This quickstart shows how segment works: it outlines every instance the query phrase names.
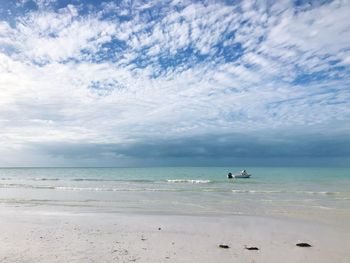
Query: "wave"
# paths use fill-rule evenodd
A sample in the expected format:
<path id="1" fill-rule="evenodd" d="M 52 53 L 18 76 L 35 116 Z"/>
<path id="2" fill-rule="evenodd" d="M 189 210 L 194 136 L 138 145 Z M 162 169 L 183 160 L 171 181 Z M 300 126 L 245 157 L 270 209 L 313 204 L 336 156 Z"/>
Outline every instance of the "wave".
<path id="1" fill-rule="evenodd" d="M 60 186 L 42 185 L 38 185 L 18 184 L 0 184 L 0 188 L 16 188 L 37 189 L 46 189 L 55 190 L 76 191 L 103 191 L 112 192 L 110 191 L 117 192 L 121 192 L 125 191 L 130 192 L 140 192 L 145 191 L 158 192 L 167 192 L 184 191 L 183 189 L 165 188 L 134 188 L 102 187 L 86 187 L 64 186 Z"/>
<path id="2" fill-rule="evenodd" d="M 175 179 L 161 180 L 139 179 L 120 179 L 98 178 L 52 178 L 41 177 L 37 178 L 19 178 L 21 179 L 15 178 L 0 178 L 0 180 L 4 180 L 9 181 L 13 180 L 34 181 L 63 181 L 84 182 L 124 182 L 129 183 L 127 182 L 134 183 L 159 183 L 163 182 L 172 183 L 190 183 L 194 184 L 205 183 L 214 183 L 214 181 L 210 180 L 188 179 Z"/>
<path id="3" fill-rule="evenodd" d="M 243 193 L 260 194 L 265 194 L 282 193 L 286 193 L 286 191 L 269 190 L 232 190 L 233 193 Z"/>
<path id="4" fill-rule="evenodd" d="M 55 189 L 55 187 L 54 186 L 44 185 L 36 185 L 20 184 L 0 184 L 0 188 L 26 188 L 43 189 Z"/>
<path id="5" fill-rule="evenodd" d="M 58 181 L 61 179 L 57 178 L 31 178 L 28 180 L 39 181 Z"/>
<path id="6" fill-rule="evenodd" d="M 297 193 L 307 194 L 314 195 L 337 195 L 341 194 L 340 192 L 336 192 L 322 191 L 316 192 L 318 191 L 297 191 Z"/>
<path id="7" fill-rule="evenodd" d="M 1 181 L 10 181 L 15 180 L 17 181 L 21 180 L 26 181 L 58 181 L 63 179 L 55 178 L 13 178 L 9 177 L 7 178 L 0 178 Z"/>
<path id="8" fill-rule="evenodd" d="M 317 195 L 340 195 L 343 193 L 339 192 L 320 191 L 295 191 L 277 190 L 232 190 L 233 193 L 239 193 L 258 194 L 286 194 L 284 193 L 293 194 L 298 194 Z"/>
<path id="9" fill-rule="evenodd" d="M 16 180 L 16 181 L 20 180 L 27 181 L 77 181 L 75 182 L 83 181 L 102 182 L 133 182 L 138 183 L 136 182 L 143 183 L 148 183 L 157 182 L 153 180 L 143 179 L 117 179 L 97 178 L 50 178 L 40 177 L 38 178 L 19 178 L 21 179 L 15 178 L 0 178 L 0 180 L 7 181 Z"/>
<path id="10" fill-rule="evenodd" d="M 147 192 L 231 192 L 235 194 L 270 195 L 287 194 L 292 195 L 325 196 L 329 196 L 333 198 L 345 198 L 346 201 L 350 196 L 350 192 L 316 191 L 304 191 L 282 190 L 277 190 L 269 189 L 265 190 L 261 189 L 233 189 L 230 187 L 225 186 L 221 187 L 210 187 L 212 186 L 216 186 L 215 184 L 204 186 L 206 184 L 210 184 L 214 182 L 210 180 L 184 179 L 171 179 L 164 181 L 158 181 L 160 184 L 124 184 L 116 185 L 118 184 L 88 185 L 81 185 L 77 184 L 69 185 L 43 184 L 17 183 L 1 183 L 0 188 L 13 188 L 36 189 L 79 191 L 112 191 L 117 192 L 121 191 L 138 192 L 144 191 Z M 180 185 L 182 184 L 205 184 L 202 186 L 188 188 Z M 179 184 L 178 187 L 174 185 Z M 171 183 L 173 187 L 170 186 Z"/>
<path id="11" fill-rule="evenodd" d="M 190 183 L 194 184 L 207 183 L 211 183 L 214 181 L 208 180 L 203 180 L 187 179 L 171 179 L 170 181 L 170 179 L 166 181 L 169 183 Z"/>
<path id="12" fill-rule="evenodd" d="M 55 187 L 55 189 L 60 190 L 80 191 L 109 191 L 117 192 L 121 191 L 122 192 L 126 191 L 127 192 L 140 192 L 144 191 L 157 192 L 169 192 L 184 191 L 181 189 L 173 189 L 165 188 L 167 189 L 155 188 L 112 188 L 92 187 L 75 187 L 57 186 L 59 187 Z"/>
<path id="13" fill-rule="evenodd" d="M 61 186 L 57 186 L 53 188 L 57 190 L 64 190 L 77 191 L 81 191 L 85 190 L 90 191 L 113 191 L 117 189 L 113 188 L 107 188 L 91 187 L 77 187 Z"/>
<path id="14" fill-rule="evenodd" d="M 141 179 L 112 179 L 94 178 L 74 178 L 72 179 L 67 179 L 70 181 L 84 181 L 101 182 L 126 182 L 143 183 L 150 183 L 157 182 L 153 180 Z"/>

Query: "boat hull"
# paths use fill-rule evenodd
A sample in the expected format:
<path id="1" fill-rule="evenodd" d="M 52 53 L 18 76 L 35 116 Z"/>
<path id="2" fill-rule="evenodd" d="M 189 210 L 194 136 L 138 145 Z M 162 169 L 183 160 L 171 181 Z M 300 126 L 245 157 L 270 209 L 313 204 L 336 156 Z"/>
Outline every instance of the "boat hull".
<path id="1" fill-rule="evenodd" d="M 238 175 L 233 175 L 233 178 L 249 178 L 252 176 L 249 174 L 245 175 L 237 174 Z"/>

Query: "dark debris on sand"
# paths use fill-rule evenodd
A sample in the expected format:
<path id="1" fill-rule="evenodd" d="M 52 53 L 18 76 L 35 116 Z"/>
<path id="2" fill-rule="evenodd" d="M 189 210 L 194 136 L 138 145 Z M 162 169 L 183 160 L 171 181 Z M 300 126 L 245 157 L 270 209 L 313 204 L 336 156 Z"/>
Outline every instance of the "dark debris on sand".
<path id="1" fill-rule="evenodd" d="M 249 247 L 245 246 L 245 249 L 250 250 L 259 250 L 259 248 L 257 247 Z"/>
<path id="2" fill-rule="evenodd" d="M 228 245 L 220 244 L 219 247 L 222 248 L 226 249 L 230 248 Z"/>
<path id="3" fill-rule="evenodd" d="M 296 246 L 301 247 L 312 247 L 310 244 L 306 243 L 297 243 Z"/>

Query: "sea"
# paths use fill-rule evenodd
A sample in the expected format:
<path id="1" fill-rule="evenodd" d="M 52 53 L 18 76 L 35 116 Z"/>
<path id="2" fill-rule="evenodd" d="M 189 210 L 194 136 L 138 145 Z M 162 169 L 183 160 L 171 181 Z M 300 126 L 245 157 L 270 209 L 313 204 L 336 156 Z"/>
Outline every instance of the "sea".
<path id="1" fill-rule="evenodd" d="M 0 168 L 0 206 L 16 208 L 33 208 L 50 211 L 125 213 L 200 215 L 219 215 L 217 214 L 268 216 L 286 216 L 321 220 L 326 218 L 337 221 L 350 219 L 350 168 L 338 167 L 155 167 L 151 168 Z M 245 168 L 252 176 L 248 179 L 227 179 L 228 172 L 238 173 Z"/>

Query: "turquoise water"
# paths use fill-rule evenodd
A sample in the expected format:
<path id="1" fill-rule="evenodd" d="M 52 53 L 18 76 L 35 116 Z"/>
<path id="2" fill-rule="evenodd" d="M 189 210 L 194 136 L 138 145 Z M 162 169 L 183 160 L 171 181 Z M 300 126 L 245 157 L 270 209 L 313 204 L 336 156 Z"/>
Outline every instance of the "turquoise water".
<path id="1" fill-rule="evenodd" d="M 342 168 L 258 167 L 243 167 L 253 176 L 248 179 L 240 179 L 228 180 L 226 176 L 228 172 L 236 173 L 243 169 L 239 167 L 163 167 L 160 168 L 0 168 L 0 203 L 4 206 L 10 206 L 39 207 L 45 209 L 77 209 L 85 211 L 126 212 L 192 214 L 210 214 L 215 213 L 234 214 L 273 215 L 283 215 L 311 217 L 318 217 L 330 215 L 334 217 L 347 217 L 350 213 L 350 168 Z"/>

